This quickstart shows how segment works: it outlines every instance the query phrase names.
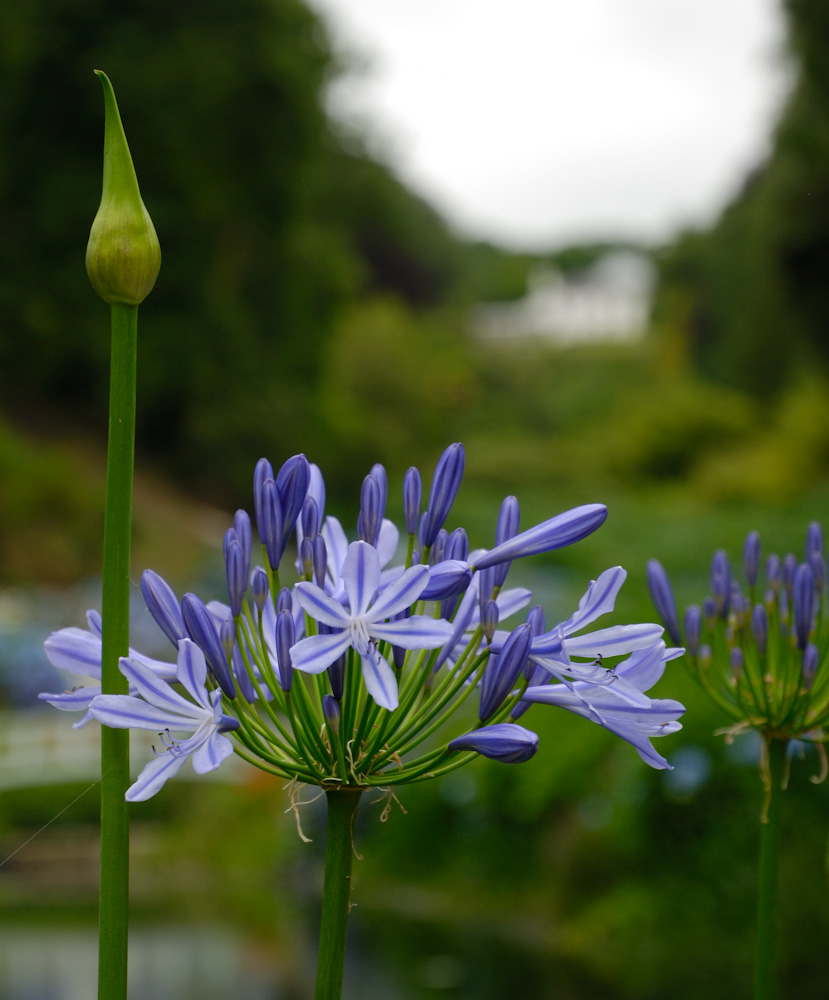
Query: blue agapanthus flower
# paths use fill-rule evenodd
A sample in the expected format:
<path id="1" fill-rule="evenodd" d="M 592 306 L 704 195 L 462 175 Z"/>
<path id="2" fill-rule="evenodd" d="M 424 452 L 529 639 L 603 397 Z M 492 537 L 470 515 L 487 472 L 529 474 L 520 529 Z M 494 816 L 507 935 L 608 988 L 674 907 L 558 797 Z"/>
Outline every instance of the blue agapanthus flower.
<path id="1" fill-rule="evenodd" d="M 420 471 L 410 468 L 403 482 L 404 534 L 385 516 L 389 485 L 383 466 L 375 465 L 363 482 L 353 541 L 337 519 L 325 513 L 326 493 L 321 471 L 298 454 L 276 470 L 263 458 L 254 472 L 254 520 L 239 510 L 223 540 L 228 602 L 204 601 L 193 593 L 179 598 L 159 575 L 148 569 L 141 578 L 146 607 L 174 648 L 175 663 L 150 660 L 133 651 L 120 665 L 131 686 L 127 695 L 102 695 L 96 686 L 44 697 L 58 707 L 83 710 L 106 725 L 159 732 L 156 755 L 127 794 L 134 801 L 153 795 L 189 758 L 198 773 L 217 767 L 232 751 L 273 775 L 327 787 L 384 787 L 432 778 L 481 756 L 507 763 L 527 762 L 537 751 L 538 737 L 516 721 L 534 704 L 552 704 L 580 715 L 631 743 L 650 766 L 669 767 L 649 741 L 678 729 L 682 705 L 646 694 L 678 649 L 666 650 L 658 624 L 617 625 L 586 631 L 600 617 L 612 611 L 626 572 L 619 566 L 601 573 L 570 616 L 551 629 L 527 589 L 504 587 L 513 561 L 571 545 L 599 528 L 608 514 L 603 504 L 582 505 L 521 532 L 518 500 L 508 496 L 497 518 L 493 548 L 472 548 L 462 526 L 447 528 L 464 470 L 464 450 L 459 443 L 448 448 L 437 464 L 424 510 Z M 66 628 L 48 638 L 47 653 L 58 666 L 95 679 L 100 675 L 100 625 L 93 614 L 89 632 Z M 262 566 L 255 559 L 253 522 L 261 544 Z"/>

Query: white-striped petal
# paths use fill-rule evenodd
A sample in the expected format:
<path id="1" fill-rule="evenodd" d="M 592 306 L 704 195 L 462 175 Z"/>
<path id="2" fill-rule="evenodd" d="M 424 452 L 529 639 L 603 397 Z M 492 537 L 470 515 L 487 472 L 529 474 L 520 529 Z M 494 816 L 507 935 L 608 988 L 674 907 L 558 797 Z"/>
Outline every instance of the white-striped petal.
<path id="1" fill-rule="evenodd" d="M 162 731 L 169 729 L 175 731 L 194 731 L 203 723 L 203 719 L 187 718 L 172 712 L 168 712 L 129 695 L 98 695 L 92 702 L 90 706 L 91 713 L 99 722 L 112 728 L 137 728 L 155 731 Z"/>
<path id="2" fill-rule="evenodd" d="M 372 637 L 379 640 L 385 640 L 404 649 L 433 649 L 442 646 L 452 637 L 453 625 L 445 620 L 418 615 L 392 622 L 372 624 L 370 630 Z"/>
<path id="3" fill-rule="evenodd" d="M 583 657 L 611 656 L 625 654 L 652 644 L 659 640 L 664 631 L 662 627 L 656 624 L 644 623 L 643 624 L 614 626 L 581 636 L 568 637 L 564 639 L 563 645 L 568 654 Z"/>
<path id="4" fill-rule="evenodd" d="M 200 719 L 204 713 L 204 709 L 187 700 L 175 691 L 163 680 L 159 678 L 148 668 L 137 660 L 122 658 L 119 664 L 121 671 L 144 699 L 151 704 L 166 712 L 181 713 L 184 717 Z"/>
<path id="5" fill-rule="evenodd" d="M 329 667 L 351 644 L 350 634 L 346 631 L 336 633 L 306 637 L 291 647 L 290 653 L 294 668 L 309 673 L 320 673 Z"/>
<path id="6" fill-rule="evenodd" d="M 317 621 L 335 628 L 347 628 L 351 618 L 340 603 L 311 582 L 301 582 L 296 585 L 294 595 L 301 608 Z"/>
<path id="7" fill-rule="evenodd" d="M 194 700 L 204 709 L 212 713 L 213 707 L 208 697 L 206 688 L 207 670 L 205 658 L 201 649 L 190 640 L 185 638 L 180 641 L 177 663 L 177 679 L 183 686 Z"/>
<path id="8" fill-rule="evenodd" d="M 429 582 L 429 567 L 422 565 L 412 567 L 396 580 L 389 584 L 365 616 L 368 621 L 372 622 L 381 620 L 392 616 L 413 605 Z"/>
<path id="9" fill-rule="evenodd" d="M 353 617 L 363 616 L 377 592 L 380 581 L 380 562 L 377 550 L 366 542 L 358 541 L 349 545 L 347 554 L 341 570 L 341 576 L 348 596 L 350 611 Z"/>
<path id="10" fill-rule="evenodd" d="M 186 756 L 167 752 L 157 756 L 145 766 L 135 783 L 128 789 L 125 797 L 127 801 L 143 801 L 149 799 L 158 792 L 167 780 L 176 774 L 186 759 Z"/>
<path id="11" fill-rule="evenodd" d="M 225 736 L 217 732 L 213 732 L 192 754 L 192 762 L 194 771 L 199 774 L 204 774 L 219 767 L 224 760 L 233 753 L 233 745 Z"/>
<path id="12" fill-rule="evenodd" d="M 392 711 L 398 707 L 398 690 L 396 678 L 393 670 L 388 663 L 375 649 L 371 648 L 366 654 L 361 657 L 363 679 L 369 694 L 380 707 Z"/>
<path id="13" fill-rule="evenodd" d="M 70 627 L 52 633 L 44 643 L 44 649 L 49 660 L 54 666 L 72 673 L 84 675 L 100 679 L 101 673 L 101 639 L 86 630 Z"/>

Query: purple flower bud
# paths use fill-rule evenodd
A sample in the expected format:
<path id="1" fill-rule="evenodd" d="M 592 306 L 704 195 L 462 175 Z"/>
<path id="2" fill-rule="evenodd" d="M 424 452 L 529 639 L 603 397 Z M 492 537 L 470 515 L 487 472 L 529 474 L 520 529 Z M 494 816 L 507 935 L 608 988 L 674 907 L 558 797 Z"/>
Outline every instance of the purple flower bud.
<path id="1" fill-rule="evenodd" d="M 271 479 L 266 479 L 262 486 L 260 504 L 259 534 L 265 547 L 269 563 L 272 570 L 278 570 L 282 552 L 282 541 L 283 530 L 282 511 L 275 481 Z"/>
<path id="2" fill-rule="evenodd" d="M 358 519 L 358 529 L 359 537 L 370 545 L 375 546 L 382 521 L 383 513 L 381 506 L 382 496 L 380 484 L 373 476 L 369 475 L 363 481 L 361 492 L 361 507 Z"/>
<path id="3" fill-rule="evenodd" d="M 293 618 L 291 612 L 287 610 L 280 610 L 277 616 L 275 632 L 275 640 L 277 657 L 278 679 L 282 690 L 288 692 L 292 689 L 293 667 L 290 651 L 295 642 L 295 635 Z"/>
<path id="4" fill-rule="evenodd" d="M 340 706 L 337 700 L 331 694 L 325 694 L 322 699 L 322 709 L 324 718 L 326 723 L 333 734 L 338 735 L 340 728 Z"/>
<path id="5" fill-rule="evenodd" d="M 520 520 L 520 507 L 517 498 L 513 496 L 508 496 L 502 502 L 496 527 L 496 547 L 511 540 L 518 532 Z M 501 588 L 505 582 L 510 566 L 510 561 L 506 561 L 497 565 L 494 575 L 494 586 Z"/>
<path id="6" fill-rule="evenodd" d="M 486 603 L 492 599 L 494 588 L 494 571 L 491 566 L 485 569 L 480 571 L 478 582 L 479 600 L 482 612 Z"/>
<path id="7" fill-rule="evenodd" d="M 766 609 L 763 604 L 757 603 L 754 608 L 752 614 L 751 627 L 752 633 L 760 656 L 765 655 L 767 649 L 768 629 L 768 617 Z"/>
<path id="8" fill-rule="evenodd" d="M 476 560 L 475 568 L 480 569 L 498 564 L 505 561 L 550 551 L 567 546 L 585 538 L 599 528 L 607 518 L 607 507 L 598 503 L 578 507 L 559 515 L 521 533 L 491 550 Z"/>
<path id="9" fill-rule="evenodd" d="M 708 630 L 712 630 L 715 626 L 717 614 L 717 609 L 715 600 L 711 597 L 706 597 L 703 602 L 703 614 Z"/>
<path id="10" fill-rule="evenodd" d="M 822 556 L 814 551 L 810 557 L 809 564 L 813 571 L 815 592 L 819 599 L 822 594 L 824 585 L 825 573 L 825 568 Z"/>
<path id="11" fill-rule="evenodd" d="M 287 610 L 287 611 L 292 612 L 293 608 L 293 598 L 290 588 L 284 587 L 278 592 L 275 606 L 277 614 Z"/>
<path id="12" fill-rule="evenodd" d="M 778 613 L 781 623 L 781 635 L 787 635 L 787 627 L 786 623 L 789 615 L 789 603 L 788 592 L 786 588 L 782 587 L 778 594 Z"/>
<path id="13" fill-rule="evenodd" d="M 264 540 L 265 534 L 265 530 L 263 522 L 262 499 L 262 492 L 265 481 L 274 479 L 273 469 L 270 462 L 267 459 L 263 458 L 257 462 L 254 473 L 254 479 L 253 490 L 255 515 L 257 526 L 257 530 L 260 540 Z"/>
<path id="14" fill-rule="evenodd" d="M 456 560 L 447 559 L 430 568 L 429 582 L 420 595 L 421 600 L 441 600 L 451 597 L 455 597 L 467 589 L 472 577 L 472 573 L 467 563 Z"/>
<path id="15" fill-rule="evenodd" d="M 684 625 L 687 649 L 689 653 L 693 658 L 698 654 L 702 625 L 702 613 L 699 606 L 693 605 L 686 609 L 684 620 Z"/>
<path id="16" fill-rule="evenodd" d="M 499 611 L 496 603 L 493 599 L 489 599 L 482 603 L 480 615 L 482 630 L 488 642 L 491 642 L 498 625 L 499 617 Z"/>
<path id="17" fill-rule="evenodd" d="M 381 511 L 381 523 L 385 513 L 388 496 L 388 478 L 384 465 L 377 463 L 371 467 L 370 474 L 378 483 L 381 491 L 381 501 L 380 505 Z"/>
<path id="18" fill-rule="evenodd" d="M 299 555 L 302 573 L 307 579 L 312 579 L 314 571 L 314 544 L 311 538 L 306 535 L 302 537 L 299 550 Z"/>
<path id="19" fill-rule="evenodd" d="M 403 492 L 404 514 L 407 534 L 412 535 L 417 533 L 420 511 L 422 492 L 420 473 L 416 467 L 410 467 L 404 477 Z"/>
<path id="20" fill-rule="evenodd" d="M 256 567 L 253 574 L 252 581 L 252 590 L 255 604 L 259 612 L 263 612 L 266 603 L 269 590 L 269 581 L 266 571 L 261 567 Z"/>
<path id="21" fill-rule="evenodd" d="M 712 592 L 717 612 L 723 619 L 727 618 L 731 593 L 731 572 L 729 560 L 724 550 L 718 550 L 712 560 L 711 572 Z"/>
<path id="22" fill-rule="evenodd" d="M 461 526 L 450 534 L 445 548 L 444 555 L 444 560 L 453 560 L 465 562 L 468 558 L 469 550 L 469 545 L 467 533 Z"/>
<path id="23" fill-rule="evenodd" d="M 141 590 L 147 607 L 151 615 L 164 633 L 177 649 L 180 640 L 187 637 L 178 600 L 170 587 L 160 575 L 148 569 L 142 574 L 141 583 Z"/>
<path id="24" fill-rule="evenodd" d="M 448 447 L 438 461 L 432 482 L 425 516 L 420 527 L 420 540 L 423 548 L 431 547 L 440 529 L 444 524 L 459 490 L 464 470 L 465 454 L 462 444 L 458 443 Z"/>
<path id="25" fill-rule="evenodd" d="M 305 500 L 302 511 L 302 528 L 303 536 L 313 541 L 320 529 L 320 515 L 318 506 L 314 498 L 309 495 Z"/>
<path id="26" fill-rule="evenodd" d="M 783 583 L 790 597 L 792 596 L 795 576 L 797 570 L 798 564 L 796 557 L 789 552 L 784 558 L 782 571 Z"/>
<path id="27" fill-rule="evenodd" d="M 444 560 L 446 547 L 449 535 L 447 531 L 442 528 L 438 532 L 430 552 L 429 557 L 430 564 L 434 566 L 438 564 Z"/>
<path id="28" fill-rule="evenodd" d="M 821 525 L 816 521 L 811 522 L 807 531 L 806 550 L 806 561 L 811 562 L 813 555 L 816 555 L 821 561 L 823 557 L 823 538 Z"/>
<path id="29" fill-rule="evenodd" d="M 479 718 L 484 722 L 494 714 L 513 690 L 526 663 L 532 635 L 531 625 L 524 623 L 513 630 L 506 639 L 499 653 L 490 655 L 482 677 Z"/>
<path id="30" fill-rule="evenodd" d="M 224 549 L 225 555 L 227 588 L 232 617 L 240 616 L 245 592 L 247 575 L 246 573 L 244 552 L 235 530 L 231 528 L 226 532 Z"/>
<path id="31" fill-rule="evenodd" d="M 280 546 L 280 557 L 284 550 L 297 522 L 308 492 L 310 480 L 310 467 L 306 458 L 302 453 L 288 459 L 279 470 L 275 480 L 282 514 L 282 534 Z"/>
<path id="32" fill-rule="evenodd" d="M 448 746 L 449 751 L 471 750 L 488 758 L 505 763 L 519 763 L 527 761 L 536 753 L 538 745 L 538 735 L 514 723 L 501 723 L 479 729 L 451 741 Z"/>
<path id="33" fill-rule="evenodd" d="M 227 660 L 231 658 L 236 641 L 235 627 L 231 619 L 225 619 L 221 624 L 219 628 L 219 635 L 221 644 Z"/>
<path id="34" fill-rule="evenodd" d="M 780 585 L 782 578 L 782 573 L 780 559 L 775 553 L 768 557 L 766 564 L 766 577 L 768 585 L 771 590 L 776 592 Z"/>
<path id="35" fill-rule="evenodd" d="M 530 625 L 533 638 L 544 634 L 546 630 L 545 614 L 542 605 L 536 605 L 531 608 L 527 615 L 526 622 Z"/>
<path id="36" fill-rule="evenodd" d="M 235 698 L 236 692 L 231 674 L 215 622 L 203 602 L 195 594 L 184 594 L 181 605 L 182 618 L 189 637 L 202 650 L 208 667 L 226 695 L 231 698 Z"/>
<path id="37" fill-rule="evenodd" d="M 250 518 L 245 510 L 240 509 L 235 512 L 233 523 L 233 527 L 236 532 L 239 541 L 241 545 L 244 556 L 244 579 L 247 581 L 249 577 L 252 553 L 252 531 Z"/>
<path id="38" fill-rule="evenodd" d="M 803 563 L 797 569 L 795 574 L 793 595 L 794 601 L 794 624 L 798 647 L 803 651 L 808 643 L 812 625 L 815 593 L 813 572 L 809 564 Z"/>
<path id="39" fill-rule="evenodd" d="M 819 665 L 820 656 L 818 648 L 814 643 L 808 643 L 803 653 L 802 664 L 802 682 L 806 691 L 811 691 Z"/>
<path id="40" fill-rule="evenodd" d="M 319 533 L 314 540 L 313 556 L 314 574 L 314 580 L 317 586 L 323 589 L 327 570 L 327 547 L 323 536 Z"/>
<path id="41" fill-rule="evenodd" d="M 667 630 L 673 644 L 677 646 L 682 645 L 682 640 L 679 627 L 678 614 L 673 593 L 669 579 L 661 563 L 655 559 L 650 559 L 647 564 L 646 575 L 650 594 L 655 607 Z"/>
<path id="42" fill-rule="evenodd" d="M 759 532 L 753 531 L 747 536 L 744 548 L 744 566 L 746 578 L 750 587 L 754 588 L 756 584 L 758 571 L 761 546 Z"/>
<path id="43" fill-rule="evenodd" d="M 744 665 L 744 660 L 742 651 L 740 647 L 733 647 L 730 652 L 729 660 L 730 666 L 735 678 L 739 678 L 742 674 Z"/>

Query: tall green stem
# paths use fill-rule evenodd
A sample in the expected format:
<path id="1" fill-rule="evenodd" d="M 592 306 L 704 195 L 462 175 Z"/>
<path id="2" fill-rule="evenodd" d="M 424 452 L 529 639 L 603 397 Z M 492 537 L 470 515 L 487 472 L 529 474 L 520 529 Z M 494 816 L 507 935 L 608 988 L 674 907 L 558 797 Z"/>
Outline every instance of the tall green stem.
<path id="1" fill-rule="evenodd" d="M 770 782 L 765 819 L 761 827 L 760 853 L 759 857 L 757 927 L 755 951 L 754 1000 L 772 1000 L 774 993 L 774 967 L 776 910 L 781 810 L 788 741 L 766 737 L 766 747 Z"/>
<path id="2" fill-rule="evenodd" d="M 102 659 L 102 692 L 110 694 L 128 694 L 128 683 L 118 669 L 119 658 L 128 654 L 129 636 L 129 597 L 137 348 L 137 306 L 115 303 L 111 305 L 112 328 L 109 425 L 104 531 L 102 616 L 103 622 Z M 128 814 L 125 793 L 129 784 L 129 731 L 102 727 L 101 829 L 99 929 L 99 1000 L 120 1000 L 127 995 L 127 963 L 129 856 Z"/>
<path id="3" fill-rule="evenodd" d="M 354 853 L 353 836 L 354 821 L 362 793 L 362 789 L 342 788 L 326 792 L 327 816 L 325 870 L 315 1000 L 341 1000 L 347 926 L 350 905 L 351 873 Z"/>

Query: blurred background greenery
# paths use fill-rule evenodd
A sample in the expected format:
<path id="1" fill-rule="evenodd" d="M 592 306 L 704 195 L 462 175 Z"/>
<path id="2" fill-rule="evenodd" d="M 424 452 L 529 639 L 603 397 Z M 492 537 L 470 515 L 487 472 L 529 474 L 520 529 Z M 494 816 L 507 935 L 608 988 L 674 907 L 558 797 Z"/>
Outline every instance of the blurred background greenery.
<path id="1" fill-rule="evenodd" d="M 299 0 L 32 0 L 0 7 L 0 554 L 0 673 L 8 709 L 30 707 L 45 665 L 38 645 L 50 627 L 78 623 L 99 569 L 108 365 L 107 312 L 87 285 L 82 253 L 100 192 L 101 96 L 91 68 L 103 67 L 115 84 L 144 196 L 165 255 L 158 285 L 141 309 L 134 578 L 150 565 L 176 585 L 222 597 L 221 536 L 230 512 L 249 503 L 253 464 L 263 454 L 276 462 L 301 449 L 325 471 L 331 510 L 353 525 L 360 481 L 375 460 L 388 467 L 395 513 L 404 469 L 417 463 L 427 475 L 448 442 L 466 443 L 467 473 L 455 516 L 477 544 L 490 545 L 502 495 L 518 495 L 526 525 L 579 502 L 607 502 L 611 518 L 595 538 L 515 573 L 544 599 L 549 618 L 565 617 L 591 577 L 613 563 L 630 569 L 617 620 L 652 619 L 644 583 L 645 560 L 658 556 L 675 578 L 681 603 L 703 598 L 710 555 L 721 546 L 737 558 L 747 531 L 760 528 L 769 551 L 801 551 L 807 521 L 823 516 L 829 496 L 829 8 L 819 0 L 786 0 L 790 47 L 797 75 L 768 156 L 711 228 L 638 250 L 653 258 L 660 276 L 648 335 L 634 342 L 557 349 L 533 340 L 500 347 L 469 337 L 468 318 L 476 303 L 520 299 L 532 268 L 547 264 L 575 276 L 614 246 L 596 244 L 522 255 L 461 237 L 370 152 L 368 138 L 326 117 L 324 89 L 344 68 L 320 20 Z M 751 746 L 712 735 L 725 721 L 696 691 L 677 663 L 659 691 L 689 704 L 685 731 L 659 748 L 678 764 L 672 775 L 652 772 L 625 746 L 583 721 L 535 710 L 528 721 L 543 736 L 540 754 L 520 769 L 482 762 L 441 783 L 406 789 L 384 824 L 380 805 L 365 807 L 360 832 L 350 996 L 499 998 L 517 989 L 530 998 L 747 996 L 760 787 Z M 241 949 L 233 956 L 253 998 L 307 996 L 320 877 L 320 806 L 301 812 L 313 845 L 301 844 L 280 786 L 255 773 L 239 784 L 188 784 L 135 809 L 134 893 L 137 928 L 227 927 Z M 95 793 L 93 789 L 0 871 L 0 919 L 56 940 L 94 921 Z M 780 915 L 785 996 L 825 989 L 827 790 L 809 783 L 817 762 L 795 763 L 788 797 Z M 0 853 L 4 858 L 84 788 L 46 786 L 0 792 Z M 13 949 L 0 952 L 0 999 L 23 997 L 1 983 Z M 169 996 L 213 996 L 194 980 Z"/>

